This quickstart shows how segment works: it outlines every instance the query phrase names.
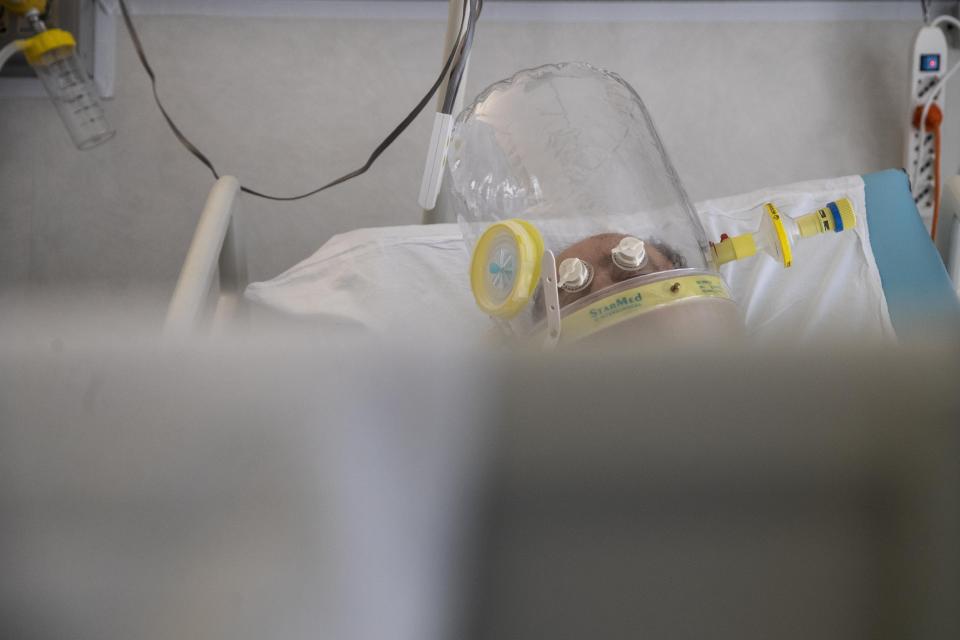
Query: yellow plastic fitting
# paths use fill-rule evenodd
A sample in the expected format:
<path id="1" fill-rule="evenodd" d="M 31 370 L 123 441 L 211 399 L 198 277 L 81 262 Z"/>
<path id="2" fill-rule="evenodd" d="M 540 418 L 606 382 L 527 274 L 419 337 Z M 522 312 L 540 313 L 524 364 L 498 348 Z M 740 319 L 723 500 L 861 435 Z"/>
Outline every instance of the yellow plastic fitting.
<path id="1" fill-rule="evenodd" d="M 76 47 L 76 42 L 72 35 L 68 32 L 60 29 L 50 29 L 23 41 L 21 47 L 28 62 L 32 65 L 37 65 L 43 56 L 51 51 L 68 48 L 72 50 Z"/>
<path id="2" fill-rule="evenodd" d="M 821 222 L 821 214 L 826 210 L 822 209 L 821 210 L 804 215 L 796 219 L 799 230 L 802 237 L 811 237 L 825 231 Z"/>
<path id="3" fill-rule="evenodd" d="M 856 225 L 856 217 L 852 202 L 848 198 L 843 198 L 836 201 L 838 207 L 842 217 L 845 228 L 854 228 Z"/>
<path id="4" fill-rule="evenodd" d="M 802 237 L 809 237 L 830 231 L 838 232 L 854 228 L 856 224 L 856 217 L 852 202 L 847 198 L 842 198 L 814 212 L 802 216 L 796 219 Z M 835 212 L 840 216 L 840 225 L 837 225 Z"/>
<path id="5" fill-rule="evenodd" d="M 750 233 L 727 238 L 718 243 L 712 245 L 713 250 L 717 266 L 733 261 L 738 260 L 756 255 L 756 247 L 753 235 Z"/>
<path id="6" fill-rule="evenodd" d="M 768 215 L 772 225 L 774 238 L 776 241 L 776 247 L 780 250 L 775 253 L 782 260 L 784 268 L 788 268 L 792 266 L 792 248 L 791 243 L 780 213 L 773 203 L 769 202 L 764 205 L 764 209 Z"/>
<path id="7" fill-rule="evenodd" d="M 47 0 L 0 0 L 0 6 L 15 14 L 23 15 L 34 9 L 41 14 L 45 12 L 47 7 Z"/>

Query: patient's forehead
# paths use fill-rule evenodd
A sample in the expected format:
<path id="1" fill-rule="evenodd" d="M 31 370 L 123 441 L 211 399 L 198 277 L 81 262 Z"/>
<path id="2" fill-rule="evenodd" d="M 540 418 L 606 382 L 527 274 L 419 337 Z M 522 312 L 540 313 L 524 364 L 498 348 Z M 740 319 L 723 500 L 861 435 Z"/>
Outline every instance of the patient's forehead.
<path id="1" fill-rule="evenodd" d="M 622 281 L 660 271 L 668 270 L 684 266 L 678 256 L 670 248 L 643 238 L 646 246 L 647 264 L 637 271 L 627 271 L 617 266 L 613 261 L 611 252 L 627 234 L 619 233 L 604 233 L 585 238 L 564 249 L 556 258 L 557 266 L 568 258 L 578 258 L 586 262 L 593 271 L 593 279 L 585 289 L 575 292 L 559 290 L 559 300 L 561 308 L 593 293 L 604 289 Z"/>

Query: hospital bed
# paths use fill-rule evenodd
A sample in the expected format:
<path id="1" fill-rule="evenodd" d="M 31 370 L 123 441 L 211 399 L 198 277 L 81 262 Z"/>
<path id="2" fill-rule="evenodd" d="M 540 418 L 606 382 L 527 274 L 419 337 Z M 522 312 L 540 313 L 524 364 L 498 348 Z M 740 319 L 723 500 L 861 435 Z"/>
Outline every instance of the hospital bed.
<path id="1" fill-rule="evenodd" d="M 866 262 L 877 271 L 882 288 L 884 324 L 891 325 L 900 339 L 928 335 L 932 318 L 944 323 L 952 330 L 960 329 L 960 175 L 945 183 L 940 229 L 950 232 L 945 251 L 947 268 L 918 215 L 906 174 L 898 169 L 863 175 L 864 204 L 870 224 L 870 239 L 863 242 L 873 254 Z M 237 179 L 227 176 L 219 179 L 209 194 L 185 260 L 168 310 L 165 327 L 168 334 L 182 334 L 202 328 L 215 330 L 249 320 L 253 306 L 243 298 L 248 282 L 243 237 L 236 227 L 240 188 Z M 464 0 L 450 0 L 444 52 L 450 50 L 460 33 Z M 454 222 L 439 208 L 424 212 L 423 223 Z M 465 67 L 454 102 L 454 114 L 462 108 L 467 71 Z M 441 101 L 446 87 L 445 81 L 438 92 Z M 807 295 L 807 290 L 800 288 L 800 295 Z"/>
<path id="2" fill-rule="evenodd" d="M 930 333 L 934 320 L 953 329 L 960 328 L 960 248 L 960 176 L 948 183 L 943 209 L 944 220 L 950 222 L 952 240 L 948 256 L 949 273 L 917 214 L 906 174 L 898 169 L 863 175 L 866 210 L 870 228 L 870 244 L 889 313 L 889 320 L 900 339 L 922 338 Z M 182 334 L 200 329 L 213 330 L 243 322 L 249 317 L 251 304 L 242 297 L 248 282 L 243 240 L 236 226 L 240 184 L 232 177 L 222 177 L 211 190 L 183 265 L 167 314 L 166 331 L 170 334 Z"/>

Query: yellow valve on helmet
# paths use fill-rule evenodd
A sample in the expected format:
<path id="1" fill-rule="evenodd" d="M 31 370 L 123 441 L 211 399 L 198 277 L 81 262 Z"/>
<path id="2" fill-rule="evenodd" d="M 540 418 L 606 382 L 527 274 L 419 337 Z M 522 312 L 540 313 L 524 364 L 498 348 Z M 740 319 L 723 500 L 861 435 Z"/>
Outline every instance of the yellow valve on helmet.
<path id="1" fill-rule="evenodd" d="M 471 287 L 478 306 L 486 313 L 501 318 L 512 318 L 528 304 L 539 281 L 544 244 L 540 233 L 531 223 L 518 219 L 512 219 L 495 223 L 485 230 L 476 244 L 471 261 Z"/>
<path id="2" fill-rule="evenodd" d="M 51 29 L 35 35 L 30 38 L 23 41 L 22 49 L 27 60 L 33 67 L 40 63 L 43 56 L 52 51 L 62 49 L 69 49 L 71 52 L 76 46 L 76 42 L 72 35 L 68 32 L 60 29 Z"/>
<path id="3" fill-rule="evenodd" d="M 718 266 L 729 262 L 746 258 L 755 255 L 756 251 L 756 246 L 752 234 L 744 234 L 736 236 L 724 238 L 718 243 L 712 245 L 715 260 Z"/>
<path id="4" fill-rule="evenodd" d="M 36 10 L 37 12 L 43 14 L 46 10 L 47 4 L 47 0 L 0 0 L 0 6 L 15 14 L 22 15 L 27 13 L 32 10 Z"/>

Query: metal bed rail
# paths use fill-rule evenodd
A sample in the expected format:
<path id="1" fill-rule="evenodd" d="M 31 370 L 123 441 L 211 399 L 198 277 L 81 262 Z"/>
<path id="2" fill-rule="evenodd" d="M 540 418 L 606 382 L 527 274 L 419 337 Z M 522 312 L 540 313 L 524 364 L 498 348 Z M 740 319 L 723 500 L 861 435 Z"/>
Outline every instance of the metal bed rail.
<path id="1" fill-rule="evenodd" d="M 164 334 L 173 336 L 188 334 L 204 327 L 214 328 L 243 319 L 246 311 L 243 304 L 243 293 L 248 281 L 246 257 L 242 240 L 237 230 L 237 214 L 240 186 L 238 180 L 230 175 L 217 180 L 207 198 L 179 276 L 168 310 L 164 326 Z"/>
<path id="2" fill-rule="evenodd" d="M 191 333 L 203 327 L 216 328 L 226 323 L 244 318 L 247 311 L 243 303 L 243 293 L 248 281 L 246 259 L 242 241 L 236 229 L 237 210 L 240 187 L 238 180 L 231 176 L 223 176 L 216 182 L 208 197 L 178 279 L 168 310 L 164 327 L 164 334 L 174 335 Z M 449 55 L 449 51 L 460 34 L 459 30 L 464 0 L 449 0 L 447 27 L 441 63 Z M 424 211 L 424 223 L 451 221 L 444 218 L 441 211 Z M 455 113 L 462 108 L 467 69 L 465 68 L 455 104 Z M 446 80 L 438 93 L 441 102 L 446 86 Z"/>

